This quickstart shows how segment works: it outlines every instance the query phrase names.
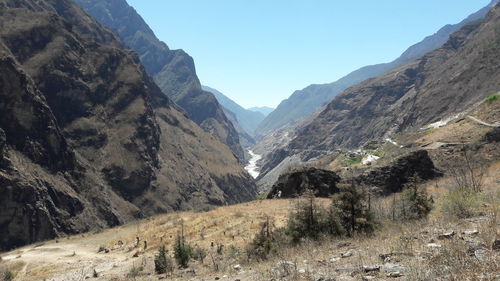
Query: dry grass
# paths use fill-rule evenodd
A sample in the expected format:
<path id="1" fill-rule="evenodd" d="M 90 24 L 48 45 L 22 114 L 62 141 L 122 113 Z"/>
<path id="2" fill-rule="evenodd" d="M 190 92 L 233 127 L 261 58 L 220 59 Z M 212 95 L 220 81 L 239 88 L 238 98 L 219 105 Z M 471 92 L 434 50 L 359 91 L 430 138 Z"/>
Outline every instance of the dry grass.
<path id="1" fill-rule="evenodd" d="M 407 270 L 399 280 L 457 280 L 497 280 L 495 275 L 499 268 L 499 253 L 487 250 L 483 261 L 469 255 L 467 240 L 474 240 L 490 247 L 493 241 L 499 238 L 498 216 L 500 203 L 500 192 L 498 188 L 499 161 L 490 167 L 484 179 L 485 186 L 478 212 L 484 214 L 468 219 L 458 220 L 444 216 L 440 208 L 436 207 L 425 221 L 406 223 L 392 222 L 388 216 L 380 216 L 384 226 L 371 237 L 362 236 L 350 238 L 329 239 L 322 242 L 307 241 L 299 246 L 282 248 L 277 255 L 264 262 L 249 262 L 244 252 L 245 247 L 259 230 L 261 225 L 269 215 L 275 227 L 283 226 L 290 211 L 294 206 L 297 200 L 262 200 L 231 206 L 227 206 L 204 212 L 184 212 L 161 215 L 135 223 L 96 233 L 74 236 L 58 241 L 48 241 L 42 245 L 25 247 L 2 255 L 1 268 L 8 267 L 21 278 L 15 280 L 77 280 L 82 276 L 90 277 L 95 268 L 100 277 L 89 280 L 147 280 L 158 279 L 153 274 L 153 256 L 160 245 L 166 245 L 171 254 L 172 245 L 182 220 L 187 241 L 192 245 L 207 249 L 208 255 L 204 263 L 192 261 L 190 266 L 197 274 L 177 269 L 171 279 L 176 280 L 209 280 L 227 275 L 227 280 L 316 280 L 322 277 L 342 276 L 346 280 L 359 280 L 366 274 L 359 269 L 363 266 L 385 264 L 379 255 L 390 253 L 404 253 L 392 257 L 390 262 L 404 266 Z M 427 183 L 427 190 L 435 199 L 438 207 L 452 181 L 448 177 Z M 373 209 L 388 210 L 393 198 L 388 197 L 373 201 Z M 437 235 L 452 229 L 457 233 L 451 240 L 437 240 Z M 468 237 L 460 232 L 476 228 L 479 233 L 473 237 Z M 441 248 L 435 250 L 426 246 L 431 241 L 441 244 Z M 347 258 L 340 258 L 341 254 L 352 249 L 353 255 Z M 99 245 L 109 249 L 109 253 L 97 253 Z M 225 245 L 222 256 L 216 253 L 219 244 Z M 349 246 L 340 248 L 336 245 L 342 241 L 351 242 Z M 133 267 L 144 266 L 142 271 L 130 274 Z M 239 271 L 232 268 L 241 263 L 243 270 Z M 418 239 L 405 239 L 404 235 L 414 236 Z M 330 200 L 319 200 L 323 204 L 328 204 Z M 145 251 L 143 241 L 147 241 L 148 246 Z M 384 278 L 386 273 L 380 272 L 378 276 Z M 136 236 L 141 241 L 136 246 Z"/>

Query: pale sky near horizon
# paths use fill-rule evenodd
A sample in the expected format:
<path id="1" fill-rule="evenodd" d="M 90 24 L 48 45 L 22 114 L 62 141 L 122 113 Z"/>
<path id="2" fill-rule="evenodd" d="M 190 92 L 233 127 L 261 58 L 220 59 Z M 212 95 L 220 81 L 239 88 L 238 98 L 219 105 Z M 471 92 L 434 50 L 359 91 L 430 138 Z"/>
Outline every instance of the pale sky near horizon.
<path id="1" fill-rule="evenodd" d="M 127 0 L 142 16 L 160 40 L 164 41 L 171 49 L 183 49 L 194 58 L 198 76 L 203 84 L 216 89 L 246 108 L 254 106 L 276 106 L 294 92 L 312 84 L 330 83 L 363 66 L 392 61 L 411 45 L 434 33 L 444 25 L 458 23 L 472 13 L 487 5 L 491 0 L 377 0 L 340 1 L 336 0 L 177 0 L 158 1 Z"/>

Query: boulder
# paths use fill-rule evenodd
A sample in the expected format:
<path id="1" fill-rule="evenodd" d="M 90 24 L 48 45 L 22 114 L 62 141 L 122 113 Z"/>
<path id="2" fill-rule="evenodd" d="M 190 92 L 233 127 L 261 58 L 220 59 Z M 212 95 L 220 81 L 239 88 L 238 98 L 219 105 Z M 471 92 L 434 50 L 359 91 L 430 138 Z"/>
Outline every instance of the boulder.
<path id="1" fill-rule="evenodd" d="M 409 182 L 410 177 L 416 176 L 422 180 L 428 180 L 436 178 L 443 174 L 435 168 L 434 164 L 426 150 L 418 150 L 395 160 L 390 164 L 386 166 L 374 168 L 366 172 L 362 175 L 358 177 L 358 181 L 364 184 L 381 188 L 383 193 L 389 193 L 401 191 L 404 185 Z"/>
<path id="2" fill-rule="evenodd" d="M 268 199 L 279 198 L 292 198 L 300 196 L 307 190 L 312 190 L 317 197 L 328 197 L 335 193 L 339 192 L 337 185 L 341 178 L 334 172 L 315 168 L 306 168 L 308 169 L 286 173 L 280 176 L 277 182 L 273 186 L 268 196 Z"/>

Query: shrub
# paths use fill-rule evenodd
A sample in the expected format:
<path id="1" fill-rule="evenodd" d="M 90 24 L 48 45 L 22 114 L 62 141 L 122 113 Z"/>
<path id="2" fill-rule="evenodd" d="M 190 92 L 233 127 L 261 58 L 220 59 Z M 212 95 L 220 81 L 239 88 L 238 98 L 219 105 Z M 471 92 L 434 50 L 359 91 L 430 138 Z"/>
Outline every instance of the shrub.
<path id="1" fill-rule="evenodd" d="M 285 240 L 284 229 L 278 229 L 274 231 L 268 218 L 262 225 L 261 230 L 247 247 L 246 252 L 249 259 L 254 258 L 259 261 L 262 260 L 267 260 L 269 256 L 277 252 L 280 246 Z"/>
<path id="2" fill-rule="evenodd" d="M 129 271 L 127 275 L 128 278 L 133 278 L 137 277 L 140 273 L 141 272 L 145 269 L 144 268 L 143 266 L 139 266 L 137 267 L 134 265 Z"/>
<path id="3" fill-rule="evenodd" d="M 450 190 L 443 199 L 443 212 L 449 216 L 453 217 L 462 218 L 468 218 L 474 216 L 474 210 L 478 207 L 479 203 L 479 199 L 480 193 L 478 193 L 468 189 L 463 189 L 459 188 L 459 189 Z"/>
<path id="4" fill-rule="evenodd" d="M 170 257 L 167 256 L 167 251 L 165 248 L 165 246 L 161 246 L 158 251 L 157 255 L 155 255 L 154 260 L 155 267 L 155 271 L 157 274 L 161 274 L 174 271 L 173 270 L 173 263 Z"/>
<path id="5" fill-rule="evenodd" d="M 194 259 L 203 263 L 207 255 L 207 251 L 205 249 L 197 247 L 193 251 L 193 259 Z"/>
<path id="6" fill-rule="evenodd" d="M 487 98 L 486 98 L 485 102 L 490 103 L 491 103 L 496 100 L 500 98 L 500 94 L 498 93 L 494 93 L 492 94 Z"/>
<path id="7" fill-rule="evenodd" d="M 185 240 L 183 234 L 179 234 L 176 239 L 174 247 L 174 257 L 179 267 L 184 268 L 186 268 L 190 265 L 188 265 L 193 253 L 191 246 L 185 242 Z"/>
<path id="8" fill-rule="evenodd" d="M 298 202 L 293 212 L 289 215 L 286 232 L 291 238 L 293 243 L 298 243 L 305 237 L 317 240 L 323 232 L 323 225 L 325 213 L 323 209 L 317 205 L 314 195 L 311 190 L 304 193 L 304 199 Z"/>
<path id="9" fill-rule="evenodd" d="M 432 209 L 434 202 L 432 196 L 428 196 L 426 189 L 421 187 L 417 183 L 417 178 L 410 178 L 409 182 L 405 186 L 405 188 L 401 195 L 400 199 L 396 201 L 393 207 L 395 215 L 394 214 L 393 219 L 406 220 L 416 220 L 426 218 Z"/>
<path id="10" fill-rule="evenodd" d="M 341 186 L 341 192 L 335 195 L 334 196 L 332 202 L 332 208 L 336 214 L 341 224 L 349 236 L 352 236 L 355 232 L 371 233 L 375 230 L 376 224 L 373 213 L 369 209 L 366 202 L 364 193 L 353 182 L 348 185 Z"/>
<path id="11" fill-rule="evenodd" d="M 10 271 L 5 271 L 2 276 L 3 279 L 1 280 L 6 281 L 10 281 L 14 280 L 14 274 Z"/>

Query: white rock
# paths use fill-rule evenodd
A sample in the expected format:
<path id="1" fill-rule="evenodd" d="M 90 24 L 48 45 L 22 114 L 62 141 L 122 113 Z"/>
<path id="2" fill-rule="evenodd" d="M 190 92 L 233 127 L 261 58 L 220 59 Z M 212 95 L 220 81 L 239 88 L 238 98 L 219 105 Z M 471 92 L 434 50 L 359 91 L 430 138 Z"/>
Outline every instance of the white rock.
<path id="1" fill-rule="evenodd" d="M 426 246 L 430 248 L 441 248 L 442 246 L 440 244 L 434 243 L 428 243 Z"/>

